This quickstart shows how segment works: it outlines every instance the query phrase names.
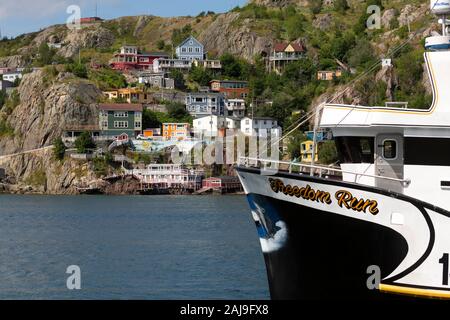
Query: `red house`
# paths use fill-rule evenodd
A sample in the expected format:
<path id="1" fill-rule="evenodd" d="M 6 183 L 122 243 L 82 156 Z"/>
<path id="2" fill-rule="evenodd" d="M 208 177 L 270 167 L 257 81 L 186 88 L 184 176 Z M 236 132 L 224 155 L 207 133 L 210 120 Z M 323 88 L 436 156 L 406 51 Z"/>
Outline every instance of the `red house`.
<path id="1" fill-rule="evenodd" d="M 148 53 L 140 53 L 137 46 L 123 46 L 118 53 L 115 54 L 113 59 L 111 60 L 110 65 L 113 69 L 122 71 L 133 70 L 148 70 L 152 69 L 154 60 L 160 58 L 168 58 L 169 56 L 165 53 L 160 52 Z"/>
<path id="2" fill-rule="evenodd" d="M 103 21 L 104 20 L 98 17 L 85 17 L 87 18 L 82 18 L 79 20 L 80 24 L 89 24 Z"/>

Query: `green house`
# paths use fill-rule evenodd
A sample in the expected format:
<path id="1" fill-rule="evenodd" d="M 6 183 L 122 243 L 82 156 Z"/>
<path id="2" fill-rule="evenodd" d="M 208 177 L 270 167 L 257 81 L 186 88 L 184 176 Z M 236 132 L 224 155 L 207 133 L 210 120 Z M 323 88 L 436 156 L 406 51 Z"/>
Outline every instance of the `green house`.
<path id="1" fill-rule="evenodd" d="M 100 104 L 99 107 L 100 112 L 99 117 L 99 124 L 102 136 L 106 136 L 114 138 L 123 134 L 127 134 L 130 138 L 134 138 L 138 135 L 142 133 L 142 114 L 143 108 L 142 104 Z"/>

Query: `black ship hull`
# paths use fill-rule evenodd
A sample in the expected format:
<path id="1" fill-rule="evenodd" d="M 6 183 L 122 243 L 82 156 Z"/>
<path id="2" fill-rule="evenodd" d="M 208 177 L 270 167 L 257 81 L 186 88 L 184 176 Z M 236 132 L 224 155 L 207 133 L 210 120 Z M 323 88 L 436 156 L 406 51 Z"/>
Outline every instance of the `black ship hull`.
<path id="1" fill-rule="evenodd" d="M 410 281 L 417 275 L 417 279 L 422 279 L 435 248 L 441 245 L 436 239 L 435 229 L 426 204 L 394 194 L 373 188 L 313 177 L 306 175 L 278 174 L 270 177 L 261 175 L 258 169 L 238 168 L 238 173 L 242 181 L 257 228 L 265 260 L 271 296 L 275 300 L 331 300 L 395 300 L 416 299 L 420 297 L 450 298 L 450 289 L 442 286 L 434 286 Z M 339 192 L 362 195 L 375 200 L 366 200 L 367 207 L 354 208 L 336 200 Z M 394 217 L 394 211 L 400 211 L 405 205 L 406 211 L 410 207 L 414 209 L 407 212 L 406 222 L 414 220 L 415 226 L 402 225 Z M 439 285 L 441 278 L 438 263 L 432 257 L 436 272 L 433 277 Z M 431 212 L 438 217 L 450 217 L 448 212 Z M 417 234 L 410 234 L 410 229 L 416 229 Z"/>

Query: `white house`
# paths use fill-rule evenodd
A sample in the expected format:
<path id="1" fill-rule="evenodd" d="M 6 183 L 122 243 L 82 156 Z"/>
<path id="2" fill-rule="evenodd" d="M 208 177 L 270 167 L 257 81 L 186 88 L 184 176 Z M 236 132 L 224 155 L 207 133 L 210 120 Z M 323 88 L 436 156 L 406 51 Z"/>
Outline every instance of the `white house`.
<path id="1" fill-rule="evenodd" d="M 22 79 L 22 73 L 20 72 L 17 71 L 13 72 L 8 72 L 3 74 L 3 80 L 12 82 L 14 83 L 16 79 Z"/>
<path id="2" fill-rule="evenodd" d="M 227 99 L 225 103 L 226 111 L 227 116 L 237 117 L 240 118 L 244 117 L 245 113 L 245 108 L 246 108 L 245 104 L 245 100 L 241 99 Z"/>
<path id="3" fill-rule="evenodd" d="M 194 134 L 198 136 L 202 135 L 203 136 L 208 136 L 213 137 L 218 136 L 219 130 L 225 128 L 225 117 L 219 117 L 216 115 L 210 115 L 208 116 L 204 116 L 193 120 L 193 124 Z"/>
<path id="4" fill-rule="evenodd" d="M 229 130 L 236 131 L 240 129 L 240 119 L 232 117 L 226 117 L 214 115 L 210 115 L 208 116 L 204 116 L 193 120 L 193 124 L 194 132 L 197 136 L 201 135 L 211 137 L 223 136 L 225 134 L 225 130 Z"/>
<path id="5" fill-rule="evenodd" d="M 256 117 L 252 118 L 246 117 L 241 120 L 241 132 L 245 135 L 250 136 L 254 135 L 262 137 L 270 136 L 271 134 L 281 138 L 282 128 L 278 126 L 278 123 L 276 119 L 265 117 Z"/>
<path id="6" fill-rule="evenodd" d="M 178 59 L 158 58 L 153 61 L 153 72 L 156 73 L 165 73 L 169 72 L 173 70 L 179 70 L 183 72 L 188 72 L 192 67 L 192 61 L 188 60 Z"/>

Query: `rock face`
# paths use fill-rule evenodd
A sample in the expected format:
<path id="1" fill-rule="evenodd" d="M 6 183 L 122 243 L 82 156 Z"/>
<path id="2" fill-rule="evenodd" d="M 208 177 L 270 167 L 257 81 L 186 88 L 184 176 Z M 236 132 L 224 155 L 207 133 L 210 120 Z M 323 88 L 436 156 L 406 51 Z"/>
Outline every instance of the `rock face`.
<path id="1" fill-rule="evenodd" d="M 85 48 L 107 48 L 111 46 L 115 41 L 115 37 L 113 33 L 109 30 L 105 28 L 100 25 L 96 25 L 83 28 L 80 30 L 73 30 L 68 32 L 67 35 L 63 41 L 64 45 L 58 52 L 61 56 L 68 58 L 72 57 L 78 54 L 79 50 Z"/>
<path id="2" fill-rule="evenodd" d="M 333 20 L 332 19 L 332 15 L 328 13 L 328 14 L 319 15 L 313 22 L 313 26 L 320 29 L 320 30 L 324 31 L 330 28 Z"/>
<path id="3" fill-rule="evenodd" d="M 97 124 L 98 114 L 97 102 L 102 94 L 95 85 L 72 78 L 68 79 L 68 74 L 62 74 L 63 82 L 57 77 L 51 84 L 44 80 L 48 77 L 44 70 L 40 70 L 25 75 L 18 89 L 21 103 L 6 117 L 6 121 L 15 133 L 11 136 L 4 136 L 0 138 L 0 155 L 6 155 L 40 148 L 51 145 L 54 139 L 61 136 L 66 126 L 71 125 L 90 125 Z M 20 185 L 35 184 L 40 186 L 39 191 L 50 193 L 74 193 L 73 184 L 78 178 L 91 175 L 89 170 L 80 170 L 78 163 L 68 160 L 62 164 L 52 158 L 52 149 L 47 149 L 42 152 L 21 155 L 12 158 L 2 165 L 6 168 L 8 175 L 13 177 Z"/>
<path id="4" fill-rule="evenodd" d="M 387 87 L 386 90 L 386 97 L 388 101 L 394 101 L 394 92 L 395 88 L 398 84 L 397 78 L 394 71 L 394 67 L 393 66 L 389 66 L 387 67 L 383 67 L 377 74 L 375 78 L 376 81 L 381 81 L 385 82 Z"/>
<path id="5" fill-rule="evenodd" d="M 289 5 L 305 6 L 308 5 L 308 0 L 252 0 L 251 2 L 256 4 L 258 5 L 262 5 L 270 7 L 281 7 Z"/>
<path id="6" fill-rule="evenodd" d="M 239 16 L 239 13 L 228 13 L 223 15 L 218 16 L 216 20 L 210 25 L 208 29 L 203 31 L 198 37 L 199 41 L 203 42 L 207 51 L 213 52 L 218 55 L 221 55 L 226 52 L 241 56 L 243 58 L 252 61 L 256 55 L 268 55 L 273 44 L 273 40 L 268 37 L 262 37 L 251 31 L 249 24 L 250 20 L 244 20 L 241 26 L 237 28 L 233 24 Z"/>
<path id="7" fill-rule="evenodd" d="M 26 62 L 24 60 L 23 56 L 19 55 L 16 55 L 12 56 L 4 57 L 0 58 L 0 67 L 8 67 L 13 68 L 24 67 Z"/>
<path id="8" fill-rule="evenodd" d="M 387 30 L 391 29 L 391 25 L 397 15 L 397 10 L 395 9 L 387 9 L 389 10 L 385 10 L 382 16 L 381 21 L 382 26 Z"/>

